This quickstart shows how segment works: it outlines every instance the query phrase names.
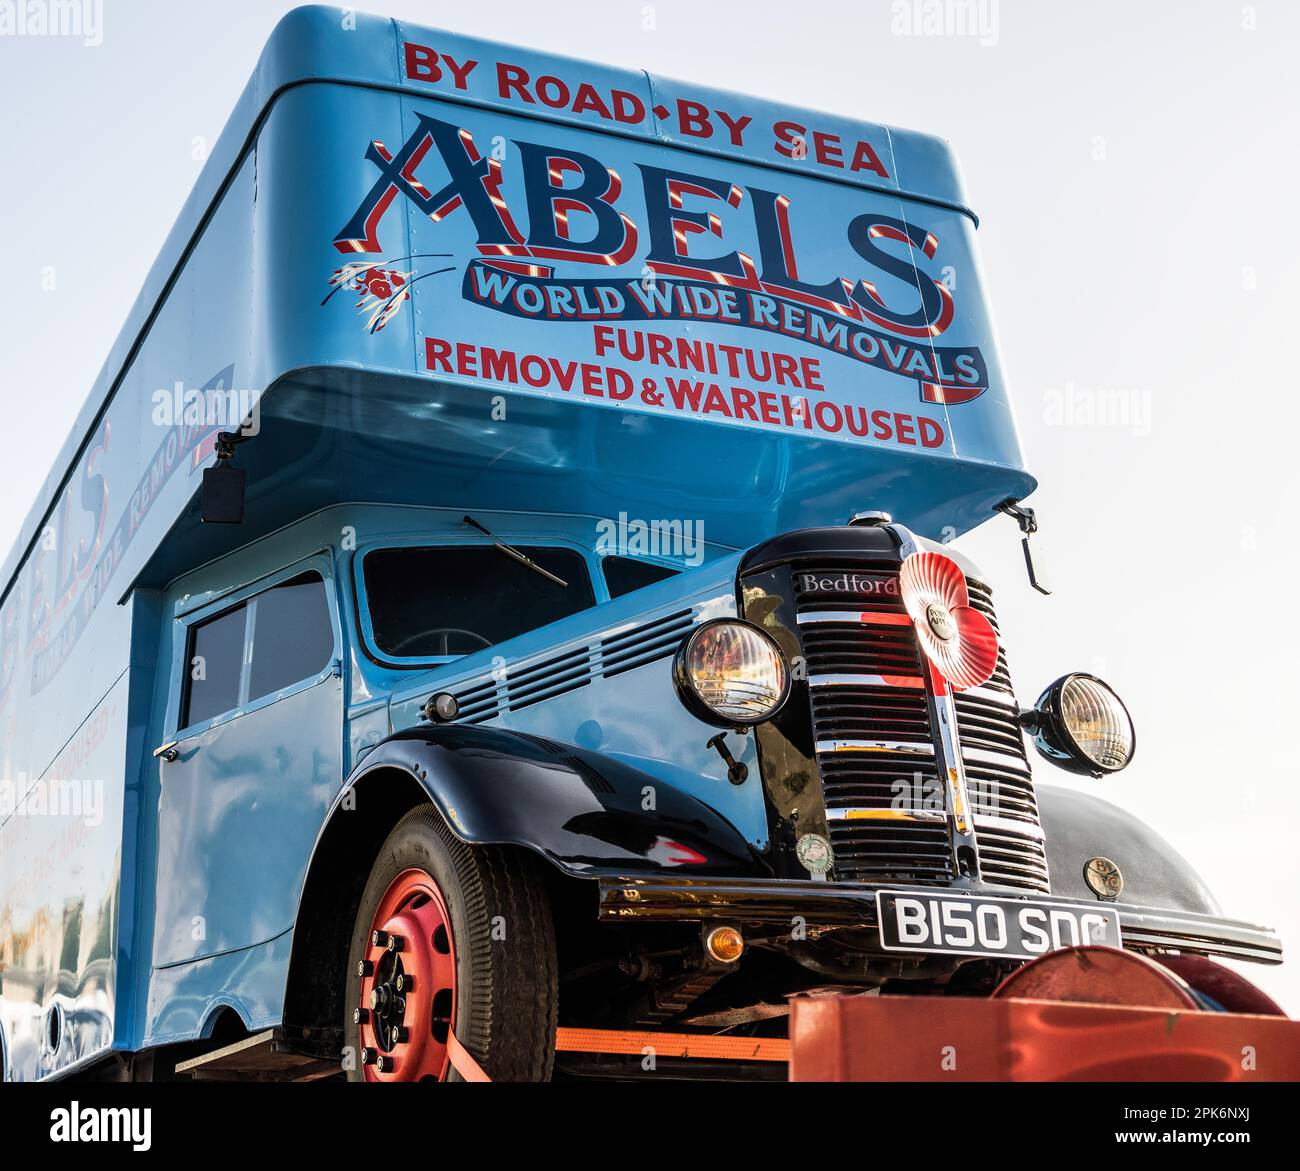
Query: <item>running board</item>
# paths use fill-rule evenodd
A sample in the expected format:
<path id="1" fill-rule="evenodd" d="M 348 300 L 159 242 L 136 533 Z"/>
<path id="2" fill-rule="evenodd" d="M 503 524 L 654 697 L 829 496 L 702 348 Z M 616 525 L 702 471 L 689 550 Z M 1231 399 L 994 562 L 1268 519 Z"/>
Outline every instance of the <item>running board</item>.
<path id="1" fill-rule="evenodd" d="M 224 1081 L 301 1082 L 317 1080 L 341 1073 L 340 1062 L 311 1057 L 292 1051 L 277 1030 L 272 1029 L 203 1055 L 177 1064 L 175 1068 L 178 1075 L 187 1074 L 195 1080 Z"/>

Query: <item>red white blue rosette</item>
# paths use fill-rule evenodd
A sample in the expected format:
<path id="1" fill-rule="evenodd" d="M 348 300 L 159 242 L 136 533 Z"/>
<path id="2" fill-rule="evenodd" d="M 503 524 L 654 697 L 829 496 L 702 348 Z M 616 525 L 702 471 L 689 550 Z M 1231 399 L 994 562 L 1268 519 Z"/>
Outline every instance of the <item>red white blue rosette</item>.
<path id="1" fill-rule="evenodd" d="M 939 674 L 958 692 L 981 686 L 991 678 L 996 668 L 998 655 L 997 633 L 988 619 L 971 605 L 964 573 L 951 558 L 935 552 L 921 551 L 910 554 L 903 562 L 900 574 L 900 591 L 907 613 L 912 620 L 922 649 Z"/>

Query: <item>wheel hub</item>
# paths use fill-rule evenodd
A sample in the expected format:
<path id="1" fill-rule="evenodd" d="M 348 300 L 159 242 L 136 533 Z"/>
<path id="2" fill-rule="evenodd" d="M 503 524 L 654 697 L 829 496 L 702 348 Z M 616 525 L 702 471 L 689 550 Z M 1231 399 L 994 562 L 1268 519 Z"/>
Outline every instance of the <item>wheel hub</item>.
<path id="1" fill-rule="evenodd" d="M 445 1080 L 450 1068 L 448 1040 L 456 1009 L 456 960 L 450 918 L 442 894 L 432 877 L 421 869 L 408 869 L 398 874 L 389 885 L 375 911 L 361 965 L 359 1001 L 353 1012 L 358 1028 L 361 1067 L 366 1081 Z"/>

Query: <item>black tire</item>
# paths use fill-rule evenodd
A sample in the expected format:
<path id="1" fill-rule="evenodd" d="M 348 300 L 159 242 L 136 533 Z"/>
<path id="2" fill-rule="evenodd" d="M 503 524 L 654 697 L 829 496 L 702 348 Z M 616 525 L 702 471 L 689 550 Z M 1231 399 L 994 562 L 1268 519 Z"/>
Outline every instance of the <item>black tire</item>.
<path id="1" fill-rule="evenodd" d="M 426 804 L 411 811 L 396 825 L 379 851 L 360 901 L 350 945 L 344 1011 L 345 1044 L 352 1055 L 360 1053 L 359 1028 L 352 1018 L 362 992 L 358 963 L 364 956 L 374 913 L 394 877 L 410 868 L 422 868 L 438 884 L 450 917 L 456 953 L 457 999 L 454 1034 L 494 1081 L 545 1081 L 551 1076 L 557 1015 L 557 963 L 552 915 L 536 859 L 522 851 L 498 847 L 471 847 L 454 836 L 435 807 Z M 348 1070 L 349 1081 L 364 1080 L 358 1063 Z M 461 1080 L 452 1069 L 448 1080 Z"/>

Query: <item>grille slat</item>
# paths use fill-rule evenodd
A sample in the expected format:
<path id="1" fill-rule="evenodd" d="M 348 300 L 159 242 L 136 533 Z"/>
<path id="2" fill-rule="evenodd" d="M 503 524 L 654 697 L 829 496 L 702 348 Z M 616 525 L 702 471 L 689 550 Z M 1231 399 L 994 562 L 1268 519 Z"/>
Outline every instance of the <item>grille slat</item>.
<path id="1" fill-rule="evenodd" d="M 797 568 L 793 574 L 803 654 L 808 667 L 814 731 L 825 806 L 829 813 L 849 809 L 876 809 L 943 808 L 944 788 L 934 746 L 936 732 L 930 699 L 924 689 L 872 685 L 853 677 L 924 678 L 924 661 L 911 625 L 854 620 L 855 615 L 905 615 L 897 584 L 898 564 L 880 561 L 851 567 Z M 976 828 L 982 882 L 1023 891 L 1048 891 L 1048 875 L 1036 800 L 1005 654 L 1000 648 L 994 676 L 981 688 L 954 696 L 958 732 Z M 833 816 L 828 824 L 838 879 L 944 885 L 957 875 L 948 825 L 934 823 L 856 820 Z M 998 627 L 988 587 L 968 578 L 971 605 Z M 845 741 L 928 746 L 930 752 L 851 749 Z M 993 818 L 998 828 L 978 825 L 981 818 Z M 1027 829 L 1023 836 L 1006 828 L 1019 824 Z M 838 684 L 818 683 L 834 676 Z"/>

